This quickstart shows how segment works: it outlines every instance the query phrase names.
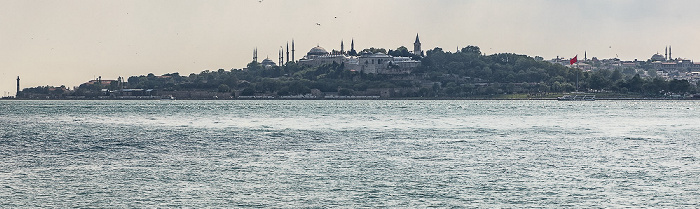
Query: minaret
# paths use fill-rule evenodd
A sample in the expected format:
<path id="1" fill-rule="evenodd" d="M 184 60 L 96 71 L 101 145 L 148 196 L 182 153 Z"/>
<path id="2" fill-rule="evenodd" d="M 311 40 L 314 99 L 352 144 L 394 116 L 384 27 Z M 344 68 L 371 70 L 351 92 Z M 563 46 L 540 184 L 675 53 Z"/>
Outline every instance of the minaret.
<path id="1" fill-rule="evenodd" d="M 289 51 L 289 42 L 287 42 L 286 49 L 286 59 L 287 57 L 286 62 L 289 62 L 289 54 L 290 56 Z"/>
<path id="2" fill-rule="evenodd" d="M 673 60 L 672 55 L 672 49 L 670 45 L 669 44 L 668 51 L 668 58 L 669 60 Z"/>
<path id="3" fill-rule="evenodd" d="M 343 41 L 341 38 L 340 50 L 340 54 L 344 54 L 344 46 Z"/>
<path id="4" fill-rule="evenodd" d="M 253 61 L 256 62 L 257 62 L 257 48 L 255 48 L 253 54 Z"/>
<path id="5" fill-rule="evenodd" d="M 17 91 L 15 97 L 16 98 L 20 97 L 19 96 L 20 90 L 20 79 L 18 75 L 17 80 Z"/>
<path id="6" fill-rule="evenodd" d="M 588 52 L 584 51 L 584 61 L 587 61 L 587 53 Z"/>
<path id="7" fill-rule="evenodd" d="M 354 51 L 354 37 L 351 41 L 351 51 Z"/>
<path id="8" fill-rule="evenodd" d="M 414 49 L 413 51 L 415 55 L 419 55 L 420 56 L 422 51 L 421 50 L 421 43 L 420 43 L 418 34 L 417 33 L 416 38 L 414 44 Z"/>
<path id="9" fill-rule="evenodd" d="M 295 53 L 294 40 L 292 40 L 292 62 L 295 62 Z"/>
<path id="10" fill-rule="evenodd" d="M 665 51 L 665 59 L 668 60 L 669 60 L 668 55 L 668 46 L 666 46 Z"/>
<path id="11" fill-rule="evenodd" d="M 282 52 L 283 50 L 281 46 L 280 49 L 278 52 L 278 65 L 281 66 L 282 66 L 283 58 L 283 52 Z"/>

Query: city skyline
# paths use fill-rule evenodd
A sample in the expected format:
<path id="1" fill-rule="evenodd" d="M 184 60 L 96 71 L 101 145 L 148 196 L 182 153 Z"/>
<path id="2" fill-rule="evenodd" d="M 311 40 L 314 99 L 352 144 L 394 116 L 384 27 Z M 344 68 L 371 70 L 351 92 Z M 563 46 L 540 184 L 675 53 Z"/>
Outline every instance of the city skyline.
<path id="1" fill-rule="evenodd" d="M 356 50 L 372 47 L 394 49 L 402 45 L 410 49 L 418 33 L 425 51 L 438 47 L 449 52 L 468 45 L 479 46 L 484 54 L 513 53 L 546 58 L 582 56 L 604 58 L 617 57 L 624 60 L 646 60 L 656 53 L 664 54 L 664 47 L 673 45 L 673 56 L 692 59 L 700 57 L 699 39 L 700 29 L 692 27 L 700 15 L 686 10 L 700 6 L 700 2 L 679 0 L 675 1 L 557 1 L 549 0 L 527 1 L 316 1 L 246 0 L 242 1 L 210 1 L 205 3 L 193 1 L 2 1 L 0 11 L 0 75 L 2 96 L 14 95 L 16 77 L 20 76 L 23 88 L 47 85 L 72 87 L 100 76 L 105 79 L 152 73 L 158 75 L 175 72 L 186 75 L 207 70 L 242 68 L 252 60 L 252 51 L 257 48 L 259 58 L 269 57 L 276 61 L 279 50 L 294 39 L 297 60 L 311 48 L 318 45 L 330 50 L 339 50 L 341 41 L 354 40 Z"/>

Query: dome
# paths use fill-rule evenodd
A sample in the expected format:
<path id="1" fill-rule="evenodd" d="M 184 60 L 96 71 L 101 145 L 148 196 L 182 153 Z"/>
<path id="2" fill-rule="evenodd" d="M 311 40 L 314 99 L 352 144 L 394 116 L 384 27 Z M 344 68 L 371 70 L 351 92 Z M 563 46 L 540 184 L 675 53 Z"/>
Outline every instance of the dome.
<path id="1" fill-rule="evenodd" d="M 378 52 L 374 54 L 373 57 L 390 57 L 389 55 L 379 52 Z"/>
<path id="2" fill-rule="evenodd" d="M 265 59 L 260 63 L 264 66 L 276 66 L 276 63 L 268 58 Z"/>
<path id="3" fill-rule="evenodd" d="M 323 48 L 319 46 L 315 46 L 317 47 L 313 47 L 307 54 L 307 56 L 311 56 L 314 55 L 318 56 L 323 55 L 327 55 L 329 54 L 328 51 Z"/>
<path id="4" fill-rule="evenodd" d="M 664 56 L 657 53 L 658 54 L 654 54 L 651 58 L 651 61 L 662 61 L 666 60 Z"/>

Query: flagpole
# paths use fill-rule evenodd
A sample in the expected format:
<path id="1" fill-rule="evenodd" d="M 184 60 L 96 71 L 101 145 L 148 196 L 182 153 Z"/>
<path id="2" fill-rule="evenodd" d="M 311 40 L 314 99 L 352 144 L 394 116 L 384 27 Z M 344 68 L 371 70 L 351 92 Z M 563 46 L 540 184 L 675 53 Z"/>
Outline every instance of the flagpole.
<path id="1" fill-rule="evenodd" d="M 576 72 L 577 77 L 576 84 L 576 90 L 578 93 L 579 89 L 579 74 L 580 73 Z M 578 65 L 577 63 L 577 67 L 578 69 Z"/>
<path id="2" fill-rule="evenodd" d="M 580 70 L 579 67 L 578 59 L 577 58 L 577 54 L 574 58 L 570 59 L 570 65 L 573 65 L 575 63 L 577 64 L 576 69 Z M 574 90 L 578 91 L 579 89 L 579 74 L 576 70 L 575 72 L 577 77 L 576 82 L 576 89 Z"/>
<path id="3" fill-rule="evenodd" d="M 577 71 L 577 84 L 576 82 L 577 87 L 575 88 L 577 88 L 577 92 L 578 92 L 580 88 L 579 85 L 579 74 Z M 578 60 L 576 61 L 577 67 L 576 67 L 579 71 L 580 73 L 581 71 L 581 70 L 579 66 Z"/>

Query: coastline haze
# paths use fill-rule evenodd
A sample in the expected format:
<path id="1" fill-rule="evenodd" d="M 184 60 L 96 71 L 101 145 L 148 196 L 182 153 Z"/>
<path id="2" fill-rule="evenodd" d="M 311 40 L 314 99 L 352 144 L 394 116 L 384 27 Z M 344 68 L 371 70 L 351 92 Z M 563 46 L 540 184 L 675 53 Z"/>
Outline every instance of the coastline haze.
<path id="1" fill-rule="evenodd" d="M 73 87 L 99 76 L 106 80 L 152 73 L 159 75 L 176 72 L 184 75 L 208 70 L 244 68 L 251 59 L 253 49 L 257 48 L 260 60 L 268 56 L 275 61 L 279 48 L 294 39 L 297 60 L 317 44 L 329 50 L 340 48 L 340 40 L 349 49 L 350 41 L 354 39 L 356 50 L 373 47 L 377 48 L 394 49 L 400 46 L 411 48 L 415 35 L 419 33 L 425 52 L 438 46 L 449 52 L 468 45 L 479 46 L 485 54 L 514 53 L 551 59 L 557 56 L 582 58 L 585 51 L 589 57 L 608 58 L 618 57 L 623 60 L 645 60 L 668 45 L 674 46 L 673 56 L 691 59 L 700 56 L 697 38 L 700 34 L 700 29 L 693 27 L 700 14 L 689 12 L 689 8 L 700 6 L 700 1 L 556 1 L 550 0 L 528 1 L 339 1 L 282 1 L 278 0 L 210 1 L 205 3 L 192 1 L 3 1 L 0 10 L 0 72 L 2 96 L 14 95 L 16 89 L 15 78 L 21 76 L 21 88 L 50 85 Z"/>

